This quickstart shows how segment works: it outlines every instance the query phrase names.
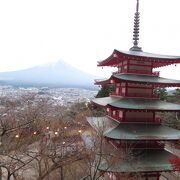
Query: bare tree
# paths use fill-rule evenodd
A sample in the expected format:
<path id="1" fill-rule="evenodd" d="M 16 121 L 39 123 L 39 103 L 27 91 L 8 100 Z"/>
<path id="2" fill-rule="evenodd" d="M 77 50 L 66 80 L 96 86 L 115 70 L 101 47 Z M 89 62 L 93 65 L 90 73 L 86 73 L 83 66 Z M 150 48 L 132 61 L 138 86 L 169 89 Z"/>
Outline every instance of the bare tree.
<path id="1" fill-rule="evenodd" d="M 53 102 L 45 98 L 37 98 L 36 95 L 22 97 L 17 100 L 12 100 L 4 98 L 1 102 L 2 107 L 0 113 L 1 147 L 0 145 L 1 158 L 0 169 L 2 170 L 1 177 L 6 174 L 6 179 L 10 179 L 12 175 L 15 178 L 20 178 L 20 174 L 31 168 L 31 172 L 37 172 L 33 178 L 40 179 L 49 178 L 55 171 L 59 170 L 61 178 L 62 180 L 64 176 L 63 167 L 73 163 L 83 158 L 83 148 L 80 136 L 80 125 L 71 120 L 70 124 L 67 117 L 67 112 L 64 107 L 58 106 L 54 106 Z"/>
<path id="2" fill-rule="evenodd" d="M 95 128 L 96 132 L 92 129 L 88 128 L 84 138 L 86 150 L 87 158 L 84 159 L 84 165 L 82 165 L 82 167 L 86 173 L 86 176 L 84 176 L 84 179 L 95 180 L 101 179 L 114 174 L 121 179 L 136 179 L 141 180 L 143 174 L 136 172 L 136 170 L 131 163 L 136 161 L 138 163 L 139 159 L 136 157 L 141 157 L 140 156 L 140 151 L 138 155 L 134 153 L 138 151 L 135 150 L 137 143 L 135 142 L 131 142 L 123 141 L 123 146 L 121 143 L 121 146 L 115 145 L 117 141 L 121 141 L 119 140 L 115 140 L 109 139 L 103 136 L 108 128 L 106 123 L 106 119 L 100 118 L 100 120 L 93 118 L 94 126 L 93 123 L 91 125 Z M 118 166 L 118 164 L 123 164 L 125 163 L 129 164 L 130 167 L 134 173 L 128 173 L 130 172 L 124 173 L 115 173 L 114 171 Z M 98 122 L 95 121 L 97 120 Z M 114 144 L 112 143 L 115 142 Z"/>

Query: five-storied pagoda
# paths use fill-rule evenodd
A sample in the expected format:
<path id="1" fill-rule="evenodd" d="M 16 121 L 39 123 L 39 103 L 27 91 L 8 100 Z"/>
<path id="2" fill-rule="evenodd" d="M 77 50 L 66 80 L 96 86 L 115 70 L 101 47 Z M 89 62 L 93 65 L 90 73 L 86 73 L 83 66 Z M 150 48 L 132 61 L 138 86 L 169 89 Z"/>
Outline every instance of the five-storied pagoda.
<path id="1" fill-rule="evenodd" d="M 120 179 L 127 173 L 133 176 L 135 174 L 140 174 L 142 180 L 159 180 L 160 176 L 162 172 L 171 172 L 173 169 L 169 161 L 172 154 L 165 150 L 165 142 L 176 142 L 180 137 L 180 131 L 161 124 L 161 120 L 158 116 L 158 112 L 180 112 L 180 105 L 159 100 L 159 97 L 154 92 L 156 88 L 176 87 L 180 87 L 180 81 L 159 77 L 159 72 L 154 72 L 152 68 L 156 68 L 170 65 L 180 63 L 180 56 L 171 56 L 155 54 L 143 52 L 141 48 L 138 46 L 139 34 L 139 0 L 137 0 L 136 12 L 135 14 L 133 38 L 133 47 L 128 51 L 122 51 L 114 50 L 111 56 L 97 64 L 101 67 L 106 66 L 116 67 L 117 71 L 113 73 L 109 79 L 103 80 L 96 80 L 95 84 L 100 85 L 114 85 L 116 92 L 110 93 L 109 97 L 101 98 L 96 98 L 92 102 L 106 109 L 106 117 L 88 117 L 87 119 L 91 126 L 97 130 L 98 126 L 103 125 L 105 129 L 103 135 L 112 149 L 112 153 L 115 150 L 121 152 L 129 152 L 127 148 L 131 149 L 131 153 L 124 153 L 124 157 L 115 161 L 110 166 L 107 159 L 102 160 L 99 166 L 99 170 L 105 174 L 109 175 L 109 179 Z"/>

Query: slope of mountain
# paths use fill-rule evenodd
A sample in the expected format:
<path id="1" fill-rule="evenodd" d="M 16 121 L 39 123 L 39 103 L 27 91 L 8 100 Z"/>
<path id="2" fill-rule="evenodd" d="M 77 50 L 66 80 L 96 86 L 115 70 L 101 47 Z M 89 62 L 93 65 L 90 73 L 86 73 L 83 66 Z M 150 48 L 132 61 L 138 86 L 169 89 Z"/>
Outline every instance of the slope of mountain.
<path id="1" fill-rule="evenodd" d="M 31 68 L 23 70 L 7 72 L 1 72 L 0 75 L 0 79 L 1 83 L 26 86 L 43 86 L 64 87 L 92 87 L 93 85 L 93 79 L 95 79 L 95 76 L 89 74 L 81 71 L 62 61 L 50 65 L 38 66 Z"/>

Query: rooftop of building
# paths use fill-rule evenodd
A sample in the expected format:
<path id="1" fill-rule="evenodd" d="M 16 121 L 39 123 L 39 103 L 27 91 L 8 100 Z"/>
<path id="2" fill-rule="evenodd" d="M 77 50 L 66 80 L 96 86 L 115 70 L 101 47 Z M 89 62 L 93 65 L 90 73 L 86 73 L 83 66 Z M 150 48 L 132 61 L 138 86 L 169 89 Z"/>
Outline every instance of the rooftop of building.
<path id="1" fill-rule="evenodd" d="M 139 61 L 152 62 L 152 67 L 155 68 L 172 64 L 180 63 L 180 56 L 164 55 L 156 54 L 140 51 L 132 51 L 134 50 L 126 51 L 122 51 L 114 50 L 112 54 L 107 59 L 98 62 L 98 66 L 115 66 L 117 65 L 123 61 L 128 60 L 135 60 Z"/>
<path id="2" fill-rule="evenodd" d="M 167 140 L 179 140 L 180 138 L 180 131 L 167 126 L 166 126 L 159 124 L 141 123 L 120 123 L 111 119 L 107 117 L 89 117 L 87 119 L 90 125 L 98 132 L 100 128 L 101 130 L 102 128 L 104 137 L 105 137 L 116 140 L 162 140 L 160 141 Z"/>
<path id="3" fill-rule="evenodd" d="M 125 173 L 150 172 L 158 172 L 169 171 L 173 171 L 173 169 L 169 161 L 172 155 L 168 152 L 164 150 L 155 150 L 151 149 L 147 150 L 137 150 L 131 151 L 130 149 L 123 154 L 121 150 L 118 157 L 117 153 L 112 152 L 108 159 L 107 157 L 103 159 L 100 163 L 99 170 L 112 172 Z M 113 159 L 113 154 L 115 154 L 114 157 Z M 116 150 L 119 151 L 119 149 Z"/>
<path id="4" fill-rule="evenodd" d="M 115 74 L 113 75 L 109 78 L 101 80 L 96 80 L 96 84 L 111 84 L 110 81 L 112 79 L 116 79 L 122 82 L 124 81 L 128 82 L 137 83 L 142 83 L 149 84 L 162 85 L 160 86 L 164 85 L 165 87 L 169 86 L 167 87 L 179 87 L 180 85 L 180 80 L 176 80 L 164 78 L 156 76 L 145 75 L 131 74 L 121 73 L 123 74 Z"/>
<path id="5" fill-rule="evenodd" d="M 117 97 L 105 97 L 103 98 L 97 98 L 92 100 L 92 102 L 101 106 L 107 107 L 108 106 L 119 109 L 135 110 L 140 111 L 148 110 L 153 111 L 180 111 L 180 105 L 156 99 L 135 98 Z"/>

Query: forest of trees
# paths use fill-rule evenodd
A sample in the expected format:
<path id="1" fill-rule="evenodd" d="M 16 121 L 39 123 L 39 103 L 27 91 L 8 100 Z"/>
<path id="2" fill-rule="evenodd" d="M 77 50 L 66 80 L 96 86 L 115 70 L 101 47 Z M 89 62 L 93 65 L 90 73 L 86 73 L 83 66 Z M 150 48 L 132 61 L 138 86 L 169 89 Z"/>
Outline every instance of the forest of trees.
<path id="1" fill-rule="evenodd" d="M 98 165 L 96 166 L 92 163 L 95 159 L 96 155 L 99 151 L 102 138 L 96 134 L 93 135 L 94 139 L 92 148 L 87 148 L 82 138 L 85 131 L 91 131 L 85 117 L 97 114 L 93 106 L 86 103 L 77 103 L 68 108 L 55 104 L 50 99 L 37 97 L 35 93 L 28 96 L 23 96 L 18 99 L 10 99 L 7 97 L 0 97 L 0 156 L 0 180 L 5 179 L 9 180 L 12 179 L 18 179 L 16 180 L 27 179 L 39 180 L 46 179 L 65 179 L 69 180 L 76 179 L 78 180 L 84 177 L 93 180 L 97 179 L 102 175 L 98 173 Z"/>
<path id="2" fill-rule="evenodd" d="M 90 103 L 79 103 L 73 104 L 70 108 L 55 104 L 50 99 L 38 96 L 35 94 L 31 94 L 28 96 L 23 96 L 18 99 L 11 99 L 7 97 L 0 97 L 0 176 L 0 180 L 8 180 L 12 179 L 17 180 L 21 180 L 25 179 L 30 180 L 56 179 L 67 180 L 77 180 L 81 179 L 88 180 L 96 180 L 101 178 L 104 175 L 97 170 L 103 158 L 106 158 L 111 155 L 111 159 L 114 160 L 118 158 L 113 156 L 106 146 L 106 152 L 102 151 L 104 144 L 103 131 L 99 131 L 99 133 L 95 133 L 86 121 L 86 117 L 91 116 L 101 116 L 106 115 L 104 111 Z M 180 129 L 179 118 L 179 113 L 166 113 L 166 115 L 159 113 L 162 119 L 163 124 L 169 125 L 175 127 L 176 129 Z M 178 88 L 173 96 L 167 96 L 166 90 L 159 90 L 163 98 L 163 100 L 173 102 L 180 103 L 180 91 Z M 180 170 L 180 158 L 174 155 L 171 160 L 172 165 L 178 170 Z M 103 87 L 98 94 L 98 96 L 105 96 L 112 91 L 112 87 L 109 89 Z M 87 138 L 90 138 L 91 146 L 87 146 L 86 142 Z"/>

